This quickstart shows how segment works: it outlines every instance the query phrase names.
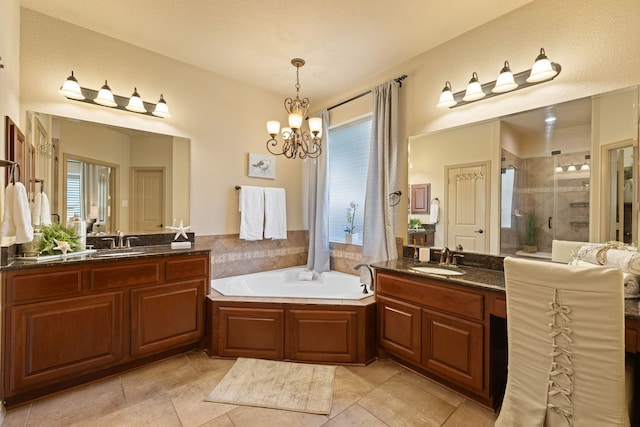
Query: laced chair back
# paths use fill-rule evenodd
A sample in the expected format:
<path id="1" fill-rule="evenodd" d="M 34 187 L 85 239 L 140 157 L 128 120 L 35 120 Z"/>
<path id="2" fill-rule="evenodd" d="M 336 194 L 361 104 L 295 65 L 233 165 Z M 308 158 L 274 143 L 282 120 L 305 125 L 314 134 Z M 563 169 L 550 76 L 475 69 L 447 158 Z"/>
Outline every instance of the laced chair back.
<path id="1" fill-rule="evenodd" d="M 507 305 L 508 350 L 509 354 L 507 385 L 501 410 L 495 425 L 501 427 L 519 427 L 530 426 L 543 427 L 566 427 L 629 426 L 625 389 L 624 315 L 623 274 L 619 269 L 597 266 L 574 266 L 506 257 L 504 263 Z"/>

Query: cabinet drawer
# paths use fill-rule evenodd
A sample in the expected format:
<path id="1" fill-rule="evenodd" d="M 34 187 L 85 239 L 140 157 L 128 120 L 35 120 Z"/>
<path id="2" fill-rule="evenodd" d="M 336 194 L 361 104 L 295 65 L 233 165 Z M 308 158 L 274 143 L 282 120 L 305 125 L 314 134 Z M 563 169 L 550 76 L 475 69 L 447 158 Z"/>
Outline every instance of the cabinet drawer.
<path id="1" fill-rule="evenodd" d="M 208 269 L 208 257 L 204 256 L 195 256 L 191 257 L 166 260 L 166 280 L 172 280 L 203 277 L 206 276 Z"/>
<path id="2" fill-rule="evenodd" d="M 476 320 L 484 320 L 484 299 L 483 295 L 468 290 L 456 289 L 429 279 L 413 277 L 409 278 L 388 275 L 380 272 L 377 276 L 378 292 L 414 302 L 443 311 Z"/>
<path id="3" fill-rule="evenodd" d="M 124 262 L 120 261 L 105 267 L 97 267 L 91 270 L 91 282 L 90 286 L 92 290 L 98 290 L 118 287 L 135 285 L 154 284 L 160 282 L 160 270 L 158 261 L 144 262 Z"/>
<path id="4" fill-rule="evenodd" d="M 8 280 L 10 288 L 9 293 L 12 303 L 17 304 L 29 301 L 46 299 L 54 297 L 69 296 L 80 292 L 82 287 L 82 274 L 81 270 L 57 270 L 31 274 L 9 275 Z"/>

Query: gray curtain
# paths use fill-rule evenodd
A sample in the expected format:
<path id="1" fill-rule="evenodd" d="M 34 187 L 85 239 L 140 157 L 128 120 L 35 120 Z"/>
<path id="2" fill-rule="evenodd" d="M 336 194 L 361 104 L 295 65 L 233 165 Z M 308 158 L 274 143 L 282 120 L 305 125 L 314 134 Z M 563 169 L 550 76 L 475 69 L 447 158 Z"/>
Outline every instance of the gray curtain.
<path id="1" fill-rule="evenodd" d="M 364 215 L 363 246 L 363 260 L 368 264 L 379 261 L 394 259 L 398 258 L 395 234 L 395 215 L 390 204 L 389 194 L 396 191 L 397 179 L 397 164 L 398 150 L 397 121 L 398 92 L 399 84 L 395 80 L 382 84 L 372 90 L 373 100 L 373 113 L 370 151 Z M 368 271 L 361 271 L 361 282 L 369 284 L 370 278 Z"/>
<path id="2" fill-rule="evenodd" d="M 329 114 L 326 109 L 316 115 L 321 115 L 322 119 L 322 153 L 318 158 L 310 160 L 309 171 L 309 204 L 308 209 L 309 229 L 308 233 L 309 237 L 309 244 L 307 265 L 307 269 L 314 270 L 319 273 L 330 270 L 330 254 L 328 221 L 329 215 L 328 211 L 329 207 L 328 182 L 327 177 L 328 132 Z"/>

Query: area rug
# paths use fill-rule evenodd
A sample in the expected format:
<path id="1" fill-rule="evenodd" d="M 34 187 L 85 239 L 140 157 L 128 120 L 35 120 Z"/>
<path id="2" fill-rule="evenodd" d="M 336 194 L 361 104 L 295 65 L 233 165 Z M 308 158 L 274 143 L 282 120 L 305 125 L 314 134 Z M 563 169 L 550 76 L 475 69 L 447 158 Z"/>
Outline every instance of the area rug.
<path id="1" fill-rule="evenodd" d="M 285 362 L 246 358 L 238 358 L 233 366 L 205 400 L 214 402 L 279 409 L 317 414 L 330 414 L 333 392 L 333 386 L 336 366 Z"/>

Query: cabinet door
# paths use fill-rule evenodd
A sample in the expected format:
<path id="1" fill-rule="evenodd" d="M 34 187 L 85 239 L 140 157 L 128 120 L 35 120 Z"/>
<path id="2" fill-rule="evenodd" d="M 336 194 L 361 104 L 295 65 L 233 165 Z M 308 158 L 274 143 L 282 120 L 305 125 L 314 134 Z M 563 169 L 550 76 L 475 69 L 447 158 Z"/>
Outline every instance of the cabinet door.
<path id="1" fill-rule="evenodd" d="M 420 362 L 421 352 L 421 307 L 382 296 L 378 296 L 377 301 L 379 325 L 378 332 L 378 339 L 379 345 L 391 354 L 395 355 L 410 361 Z"/>
<path id="2" fill-rule="evenodd" d="M 155 353 L 193 343 L 197 343 L 203 338 L 204 330 L 205 279 L 135 289 L 131 291 L 131 354 L 135 357 Z"/>
<path id="3" fill-rule="evenodd" d="M 483 325 L 478 323 L 424 309 L 422 316 L 423 329 L 422 364 L 434 373 L 442 377 L 447 378 L 462 386 L 472 390 L 483 391 L 483 363 L 484 359 L 483 346 Z"/>
<path id="4" fill-rule="evenodd" d="M 7 396 L 33 388 L 57 382 L 115 364 L 123 357 L 123 297 L 121 291 L 97 295 L 21 305 L 11 309 L 11 324 L 8 351 L 8 359 L 5 363 L 9 380 L 5 382 L 5 392 Z"/>
<path id="5" fill-rule="evenodd" d="M 219 321 L 214 327 L 213 337 L 217 342 L 217 351 L 212 354 L 223 357 L 252 357 L 272 359 L 284 359 L 284 326 L 285 312 L 284 308 L 248 308 L 223 306 L 218 308 L 219 316 Z"/>
<path id="6" fill-rule="evenodd" d="M 357 357 L 357 311 L 328 311 L 324 310 L 292 309 L 289 313 L 289 358 L 304 361 L 337 362 L 346 363 L 355 362 Z"/>

